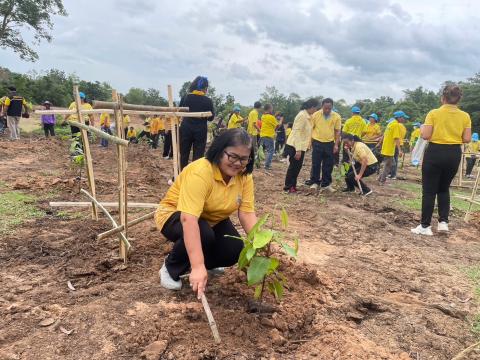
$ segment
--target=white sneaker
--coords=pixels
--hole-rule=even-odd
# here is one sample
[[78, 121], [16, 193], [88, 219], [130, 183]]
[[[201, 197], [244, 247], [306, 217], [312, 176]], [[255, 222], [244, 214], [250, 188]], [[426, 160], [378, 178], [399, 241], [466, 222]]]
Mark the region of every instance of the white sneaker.
[[439, 222], [438, 224], [437, 231], [440, 232], [448, 232], [449, 230], [448, 223], [446, 222]]
[[314, 189], [314, 190], [318, 189], [319, 185], [315, 183], [311, 185], [310, 188], [310, 189]]
[[412, 229], [411, 230], [412, 233], [419, 235], [433, 236], [433, 233], [430, 226], [426, 228], [425, 229], [422, 225], [418, 225], [416, 228]]
[[181, 290], [182, 286], [182, 282], [181, 280], [175, 281], [170, 275], [164, 263], [162, 267], [159, 271], [160, 280], [161, 286], [167, 289], [172, 290]]
[[322, 186], [322, 191], [327, 191], [331, 193], [337, 192], [336, 191], [330, 184], [329, 186], [323, 187]]

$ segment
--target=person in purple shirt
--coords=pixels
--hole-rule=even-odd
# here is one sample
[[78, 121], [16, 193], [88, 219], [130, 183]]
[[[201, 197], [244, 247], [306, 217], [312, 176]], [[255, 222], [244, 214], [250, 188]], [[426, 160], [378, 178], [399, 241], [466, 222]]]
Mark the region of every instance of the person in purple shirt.
[[[47, 139], [49, 136], [55, 136], [54, 128], [56, 119], [54, 114], [42, 114], [41, 119], [43, 126], [44, 132]], [[44, 101], [43, 105], [45, 110], [49, 110], [52, 104], [48, 101]]]

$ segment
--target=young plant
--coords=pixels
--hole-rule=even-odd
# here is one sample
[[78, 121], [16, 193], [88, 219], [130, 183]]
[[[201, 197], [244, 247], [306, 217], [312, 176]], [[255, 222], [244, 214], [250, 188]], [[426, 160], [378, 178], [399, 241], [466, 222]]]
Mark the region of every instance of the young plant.
[[79, 193], [80, 191], [81, 183], [82, 169], [84, 168], [85, 164], [85, 160], [81, 139], [80, 134], [76, 134], [72, 139], [72, 141], [70, 147], [70, 152], [72, 160], [72, 166], [78, 170], [78, 174], [77, 178], [79, 181]]
[[264, 228], [271, 214], [263, 215], [245, 238], [241, 238], [244, 243], [244, 248], [240, 254], [238, 264], [239, 269], [246, 272], [248, 286], [255, 286], [254, 298], [262, 301], [265, 288], [279, 301], [283, 297], [286, 280], [285, 276], [278, 271], [280, 260], [272, 255], [282, 252], [291, 257], [296, 259], [298, 251], [298, 238], [293, 238], [294, 246], [292, 247], [285, 242], [284, 238], [288, 224], [288, 216], [285, 210], [282, 208], [281, 217], [281, 230], [274, 230], [275, 226], [275, 220], [272, 214], [272, 223], [270, 228]]

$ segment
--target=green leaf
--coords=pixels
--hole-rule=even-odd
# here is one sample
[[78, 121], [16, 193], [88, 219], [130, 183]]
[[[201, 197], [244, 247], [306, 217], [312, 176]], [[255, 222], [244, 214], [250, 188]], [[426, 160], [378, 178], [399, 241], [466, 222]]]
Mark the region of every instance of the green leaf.
[[256, 253], [256, 249], [252, 247], [249, 246], [249, 247], [246, 253], [246, 257], [247, 261], [250, 261]]
[[294, 249], [296, 254], [298, 254], [299, 245], [299, 241], [298, 238], [295, 238], [294, 241]]
[[284, 292], [284, 288], [282, 282], [278, 281], [279, 280], [274, 280], [272, 283], [273, 288], [274, 292], [273, 293], [276, 299], [279, 300], [283, 297]]
[[261, 295], [262, 291], [262, 284], [260, 284], [255, 287], [254, 297], [255, 299], [259, 299]]
[[246, 239], [242, 237], [230, 235], [224, 235], [224, 237], [232, 238], [236, 239], [241, 240], [245, 243]]
[[264, 230], [262, 231], [257, 231], [254, 236], [253, 244], [253, 248], [258, 249], [262, 248], [265, 246], [272, 240], [274, 233], [272, 230]]
[[269, 270], [271, 263], [271, 259], [264, 257], [255, 256], [251, 261], [247, 271], [247, 281], [249, 286], [256, 284], [262, 281], [266, 275]]
[[281, 243], [281, 245], [285, 251], [288, 255], [295, 258], [297, 257], [298, 247], [298, 242], [297, 240], [296, 248], [292, 248], [292, 247], [285, 243]]
[[278, 267], [280, 265], [280, 261], [278, 259], [274, 258], [270, 258], [270, 262], [269, 273], [273, 273]]
[[238, 267], [241, 271], [247, 265], [249, 260], [247, 260], [246, 255], [249, 248], [252, 248], [248, 246], [245, 246], [242, 250], [239, 256], [238, 263]]
[[266, 222], [268, 219], [270, 215], [269, 214], [265, 214], [260, 218], [250, 231], [247, 236], [247, 240], [251, 242], [253, 241], [254, 236], [258, 231]]
[[281, 220], [283, 229], [286, 229], [288, 226], [288, 215], [285, 209], [286, 208], [282, 208], [281, 215]]

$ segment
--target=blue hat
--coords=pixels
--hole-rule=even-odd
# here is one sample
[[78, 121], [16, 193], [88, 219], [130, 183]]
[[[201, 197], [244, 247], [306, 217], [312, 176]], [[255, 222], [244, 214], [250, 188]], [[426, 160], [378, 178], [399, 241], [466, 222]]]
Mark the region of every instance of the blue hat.
[[352, 113], [359, 114], [361, 111], [360, 107], [356, 106], [353, 106], [351, 109]]
[[417, 122], [413, 123], [413, 126], [416, 127], [420, 127], [421, 125], [421, 123], [420, 122]]
[[369, 118], [373, 118], [377, 123], [379, 120], [378, 115], [374, 113], [373, 113], [369, 115]]
[[393, 117], [396, 118], [402, 118], [409, 119], [409, 115], [408, 117], [405, 112], [401, 111], [396, 111], [395, 113], [394, 111]]
[[235, 107], [234, 105], [233, 111], [236, 112], [240, 112], [241, 110], [240, 106], [236, 105]]
[[81, 92], [79, 92], [79, 96], [81, 99], [85, 99], [86, 97], [85, 93]]
[[477, 133], [473, 133], [472, 136], [472, 141], [477, 142], [479, 141], [479, 134]]

